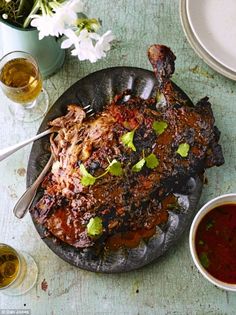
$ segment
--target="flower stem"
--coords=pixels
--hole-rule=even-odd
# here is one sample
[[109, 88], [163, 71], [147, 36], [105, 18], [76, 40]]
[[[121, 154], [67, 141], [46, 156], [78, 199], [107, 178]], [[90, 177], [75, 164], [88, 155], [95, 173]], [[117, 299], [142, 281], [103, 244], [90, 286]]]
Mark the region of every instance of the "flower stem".
[[41, 6], [41, 0], [37, 0], [34, 5], [30, 13], [27, 17], [24, 22], [23, 27], [24, 28], [28, 27], [31, 20], [31, 17], [34, 13], [35, 15]]
[[55, 9], [60, 7], [61, 5], [58, 1], [54, 0], [50, 2], [49, 5], [52, 9]]

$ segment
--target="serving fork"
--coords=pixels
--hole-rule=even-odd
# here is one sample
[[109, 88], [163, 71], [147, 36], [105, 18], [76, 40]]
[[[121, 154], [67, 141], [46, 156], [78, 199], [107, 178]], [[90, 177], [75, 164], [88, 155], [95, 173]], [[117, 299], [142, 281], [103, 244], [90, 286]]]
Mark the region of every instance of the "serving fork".
[[[6, 158], [12, 154], [28, 144], [49, 134], [55, 132], [55, 128], [52, 127], [48, 129], [37, 135], [30, 138], [19, 143], [8, 147], [0, 150], [0, 161], [4, 160]], [[93, 109], [90, 104], [82, 108], [85, 110], [86, 115], [87, 115], [90, 117], [94, 115], [94, 113]]]
[[[23, 218], [30, 208], [37, 192], [37, 190], [42, 181], [52, 165], [53, 161], [53, 156], [52, 153], [47, 163], [42, 171], [33, 184], [29, 187], [27, 189], [17, 202], [13, 209], [13, 212], [16, 217], [20, 219]], [[8, 156], [22, 147], [28, 143], [29, 143], [42, 137], [50, 133], [54, 132], [54, 128], [51, 128], [39, 134], [35, 137], [29, 139], [15, 146], [16, 149], [13, 152], [12, 148], [11, 151], [9, 149], [13, 147], [8, 148], [8, 154], [4, 158]], [[91, 105], [88, 105], [83, 108], [85, 112], [88, 117], [92, 117], [95, 114]]]

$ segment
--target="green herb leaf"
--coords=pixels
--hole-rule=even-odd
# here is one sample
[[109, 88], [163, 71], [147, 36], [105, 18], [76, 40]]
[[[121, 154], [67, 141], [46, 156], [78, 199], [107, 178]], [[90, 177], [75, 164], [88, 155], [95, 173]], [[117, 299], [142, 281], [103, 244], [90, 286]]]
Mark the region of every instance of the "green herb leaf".
[[207, 231], [213, 227], [214, 223], [214, 221], [213, 220], [209, 220], [206, 225], [206, 229]]
[[198, 244], [200, 245], [204, 245], [204, 241], [203, 240], [199, 240]]
[[134, 134], [135, 130], [133, 130], [129, 132], [124, 134], [124, 135], [121, 136], [121, 140], [124, 145], [130, 148], [134, 151], [136, 151], [136, 149], [133, 143]]
[[107, 168], [108, 172], [113, 175], [116, 176], [121, 176], [123, 173], [122, 167], [120, 162], [115, 159], [113, 160], [112, 161]]
[[146, 166], [151, 169], [152, 169], [156, 168], [159, 164], [159, 161], [155, 155], [155, 154], [152, 153], [145, 158]]
[[102, 220], [100, 217], [95, 217], [90, 219], [87, 225], [87, 232], [89, 236], [94, 237], [99, 236], [101, 235], [103, 231]]
[[155, 155], [155, 154], [152, 153], [146, 157], [144, 156], [144, 152], [143, 154], [143, 158], [138, 162], [134, 165], [133, 164], [132, 170], [133, 172], [137, 172], [141, 171], [145, 163], [148, 168], [153, 169], [159, 165], [159, 161]]
[[81, 183], [83, 186], [87, 186], [92, 185], [95, 183], [96, 179], [97, 178], [93, 176], [88, 172], [83, 164], [81, 164], [80, 167], [80, 173], [82, 174]]
[[183, 157], [187, 157], [188, 155], [189, 150], [190, 148], [189, 144], [185, 143], [181, 143], [183, 144], [180, 144], [176, 152]]
[[158, 135], [162, 134], [168, 126], [168, 124], [164, 121], [154, 121], [152, 126], [155, 131]]
[[209, 267], [210, 263], [209, 259], [207, 255], [207, 253], [203, 252], [200, 254], [200, 261], [203, 267], [207, 269]]
[[145, 162], [145, 158], [141, 159], [140, 161], [133, 165], [132, 170], [133, 172], [137, 172], [141, 171], [141, 170], [143, 167], [146, 161]]

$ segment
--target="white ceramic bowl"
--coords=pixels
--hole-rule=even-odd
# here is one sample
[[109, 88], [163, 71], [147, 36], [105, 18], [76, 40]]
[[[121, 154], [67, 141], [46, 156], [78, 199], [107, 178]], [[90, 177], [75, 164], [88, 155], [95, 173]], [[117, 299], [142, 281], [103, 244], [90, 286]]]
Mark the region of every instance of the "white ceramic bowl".
[[230, 194], [222, 195], [213, 199], [204, 205], [199, 211], [195, 217], [192, 223], [190, 231], [189, 239], [190, 251], [194, 262], [196, 266], [202, 275], [213, 284], [225, 290], [231, 291], [235, 291], [236, 293], [236, 283], [232, 284], [218, 280], [210, 274], [207, 271], [202, 265], [197, 254], [195, 244], [196, 232], [199, 225], [199, 224], [203, 218], [208, 212], [217, 207], [224, 204], [228, 204], [232, 203], [236, 204], [236, 193], [232, 194]]

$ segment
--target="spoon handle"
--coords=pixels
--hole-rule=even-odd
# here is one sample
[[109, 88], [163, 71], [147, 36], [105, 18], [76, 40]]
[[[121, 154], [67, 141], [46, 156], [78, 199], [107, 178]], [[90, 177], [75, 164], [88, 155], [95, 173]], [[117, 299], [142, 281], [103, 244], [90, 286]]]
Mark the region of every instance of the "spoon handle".
[[51, 156], [44, 168], [38, 177], [35, 181], [25, 192], [18, 201], [14, 207], [13, 212], [16, 217], [20, 219], [23, 218], [29, 209], [36, 194], [37, 190], [39, 186], [43, 180], [48, 171], [52, 164], [53, 160], [53, 156], [51, 154]]
[[1, 161], [8, 157], [8, 156], [12, 154], [18, 150], [31, 142], [32, 142], [40, 138], [53, 132], [53, 129], [51, 128], [35, 136], [23, 141], [19, 143], [6, 148], [0, 150], [0, 161]]

